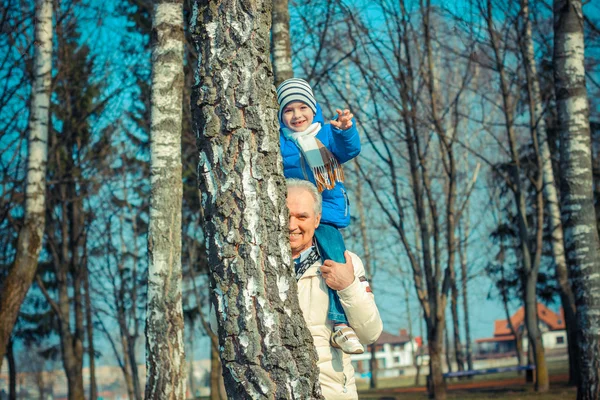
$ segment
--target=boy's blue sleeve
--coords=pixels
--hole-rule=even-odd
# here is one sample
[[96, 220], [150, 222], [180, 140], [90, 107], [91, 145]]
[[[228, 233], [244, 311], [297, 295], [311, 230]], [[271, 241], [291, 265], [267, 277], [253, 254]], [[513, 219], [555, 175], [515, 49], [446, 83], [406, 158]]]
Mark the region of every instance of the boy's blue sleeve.
[[353, 118], [353, 125], [348, 129], [343, 131], [336, 128], [331, 125], [331, 134], [332, 138], [331, 143], [331, 151], [340, 162], [344, 163], [356, 157], [360, 153], [361, 149], [360, 139], [358, 131], [356, 127], [356, 122]]

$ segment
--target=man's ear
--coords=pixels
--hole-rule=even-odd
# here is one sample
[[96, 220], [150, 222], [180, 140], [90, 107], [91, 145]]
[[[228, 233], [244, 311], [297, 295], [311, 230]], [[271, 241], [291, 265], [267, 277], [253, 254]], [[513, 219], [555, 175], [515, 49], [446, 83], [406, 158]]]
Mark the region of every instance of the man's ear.
[[316, 217], [316, 220], [315, 229], [319, 226], [321, 218], [321, 215], [323, 214], [319, 213]]

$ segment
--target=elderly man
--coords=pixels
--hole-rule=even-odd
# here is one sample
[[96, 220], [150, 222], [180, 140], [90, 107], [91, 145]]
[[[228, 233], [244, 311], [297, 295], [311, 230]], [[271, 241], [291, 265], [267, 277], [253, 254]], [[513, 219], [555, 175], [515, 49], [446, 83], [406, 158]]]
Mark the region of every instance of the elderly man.
[[306, 322], [312, 335], [318, 356], [318, 366], [320, 370], [320, 382], [323, 394], [326, 399], [354, 399], [358, 398], [350, 356], [344, 353], [331, 342], [333, 322], [327, 318], [329, 301], [328, 287], [337, 291], [344, 311], [359, 340], [364, 344], [371, 344], [377, 340], [382, 331], [382, 322], [361, 261], [355, 254], [345, 251], [346, 264], [321, 259], [314, 244], [314, 233], [319, 224], [321, 215], [321, 196], [315, 186], [310, 182], [296, 179], [287, 179], [287, 204], [290, 216], [289, 225], [290, 243], [295, 264], [298, 283], [299, 302]]

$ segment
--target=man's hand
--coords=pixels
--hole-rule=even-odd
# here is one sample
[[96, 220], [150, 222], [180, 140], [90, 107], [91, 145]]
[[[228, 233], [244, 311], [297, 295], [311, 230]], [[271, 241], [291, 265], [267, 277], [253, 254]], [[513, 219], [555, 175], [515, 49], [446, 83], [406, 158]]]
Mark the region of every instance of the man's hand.
[[355, 278], [354, 274], [354, 270], [350, 254], [347, 250], [344, 254], [346, 263], [344, 264], [338, 263], [331, 260], [325, 260], [320, 269], [321, 270], [321, 274], [327, 285], [334, 290], [342, 290], [346, 288], [351, 284], [352, 284]]
[[349, 129], [353, 125], [352, 121], [353, 115], [348, 109], [340, 110], [341, 109], [336, 109], [338, 116], [337, 120], [330, 120], [331, 125], [340, 130], [345, 130]]

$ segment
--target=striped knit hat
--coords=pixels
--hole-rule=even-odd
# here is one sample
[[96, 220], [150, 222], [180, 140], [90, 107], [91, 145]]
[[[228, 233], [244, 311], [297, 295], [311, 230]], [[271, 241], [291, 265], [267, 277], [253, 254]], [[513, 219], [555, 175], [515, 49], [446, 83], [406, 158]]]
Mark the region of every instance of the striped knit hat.
[[281, 83], [277, 89], [277, 97], [279, 105], [280, 106], [278, 115], [280, 122], [282, 119], [283, 109], [290, 103], [297, 101], [307, 104], [316, 115], [316, 102], [311, 87], [305, 80], [296, 78], [286, 79], [283, 83]]

